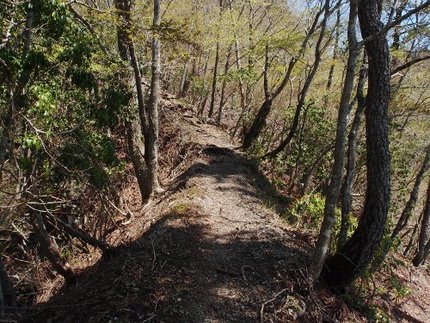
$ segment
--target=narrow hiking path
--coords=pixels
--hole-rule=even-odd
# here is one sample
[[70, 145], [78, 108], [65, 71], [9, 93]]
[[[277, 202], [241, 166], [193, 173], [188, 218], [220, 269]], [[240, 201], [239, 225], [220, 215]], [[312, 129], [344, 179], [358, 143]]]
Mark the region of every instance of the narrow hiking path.
[[[287, 226], [280, 216], [288, 206], [286, 198], [277, 195], [267, 180], [225, 132], [214, 126], [201, 123], [191, 111], [172, 100], [164, 100], [161, 114], [169, 129], [163, 129], [162, 140], [166, 154], [161, 156], [166, 192], [141, 209], [136, 183], [128, 183], [122, 192], [125, 209], [132, 209], [133, 216], [118, 227], [108, 239], [115, 248], [111, 255], [101, 259], [92, 253], [87, 256], [96, 259], [83, 266], [76, 286], [59, 288], [53, 284], [40, 304], [32, 308], [23, 318], [24, 322], [282, 322], [366, 322], [363, 317], [347, 307], [343, 301], [324, 289], [311, 290], [306, 278], [311, 236]], [[389, 296], [377, 302], [399, 322], [427, 322], [426, 289], [421, 287], [395, 305]], [[422, 285], [422, 278], [413, 287]], [[405, 273], [404, 284], [408, 284]]]
[[[123, 233], [123, 241], [131, 241], [117, 247], [113, 256], [101, 260], [83, 273], [76, 286], [59, 291], [57, 296], [28, 317], [26, 321], [99, 322], [115, 321], [194, 322], [255, 322], [259, 320], [285, 322], [302, 315], [305, 305], [300, 293], [305, 294], [306, 287], [297, 283], [305, 278], [297, 276], [298, 269], [303, 268], [307, 245], [285, 226], [273, 209], [285, 207], [276, 196], [269, 193], [267, 181], [235, 146], [224, 132], [211, 125], [203, 125], [190, 115], [180, 116], [176, 114], [175, 121], [181, 130], [181, 136], [193, 146], [194, 156], [186, 170], [171, 180], [167, 193], [144, 208]], [[130, 231], [137, 238], [131, 239]]]

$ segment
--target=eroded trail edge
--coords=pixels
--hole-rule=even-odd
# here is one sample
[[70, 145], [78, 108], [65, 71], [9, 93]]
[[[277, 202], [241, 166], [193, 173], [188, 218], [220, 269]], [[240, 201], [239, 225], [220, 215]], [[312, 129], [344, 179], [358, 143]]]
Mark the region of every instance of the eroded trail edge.
[[[213, 126], [201, 124], [190, 115], [186, 114], [175, 120], [183, 140], [191, 150], [184, 152], [185, 158], [192, 158], [185, 170], [173, 177], [166, 193], [146, 206], [123, 231], [121, 240], [128, 242], [119, 245], [110, 257], [101, 260], [82, 274], [77, 286], [65, 289], [28, 319], [33, 321], [51, 319], [55, 321], [105, 321], [109, 320], [169, 322], [175, 320], [183, 322], [248, 322], [274, 319], [281, 321], [293, 319], [302, 311], [304, 302], [297, 287], [297, 269], [303, 265], [308, 245], [295, 236], [279, 218], [277, 212], [287, 206], [276, 194], [269, 193], [270, 185], [246, 156], [234, 147], [227, 134]], [[283, 295], [278, 299], [270, 300], [280, 291]]]

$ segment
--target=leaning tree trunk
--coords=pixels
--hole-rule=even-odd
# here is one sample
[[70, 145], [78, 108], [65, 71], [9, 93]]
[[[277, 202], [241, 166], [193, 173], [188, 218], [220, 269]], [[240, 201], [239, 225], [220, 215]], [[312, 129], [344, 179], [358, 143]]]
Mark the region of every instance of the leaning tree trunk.
[[39, 240], [42, 250], [43, 251], [53, 267], [59, 274], [63, 276], [67, 284], [71, 284], [75, 283], [76, 278], [75, 274], [73, 270], [67, 262], [63, 261], [58, 245], [48, 232], [42, 217], [40, 214], [32, 214], [32, 223]]
[[281, 152], [290, 145], [298, 129], [301, 113], [306, 103], [307, 96], [311, 85], [317, 72], [321, 62], [321, 57], [324, 50], [326, 46], [323, 46], [322, 43], [325, 33], [328, 19], [330, 15], [330, 2], [326, 0], [324, 7], [324, 14], [323, 18], [321, 22], [321, 27], [319, 35], [315, 47], [315, 55], [314, 53], [315, 60], [310, 72], [307, 76], [304, 83], [303, 87], [299, 95], [299, 100], [297, 104], [292, 124], [285, 139], [279, 144], [277, 148], [263, 156], [273, 158]]
[[406, 226], [410, 218], [415, 207], [416, 203], [418, 199], [419, 191], [424, 174], [429, 169], [430, 165], [430, 144], [426, 149], [426, 154], [422, 164], [418, 173], [415, 180], [414, 186], [412, 190], [408, 201], [393, 231], [391, 236], [391, 240], [394, 240], [397, 236]]
[[[258, 138], [263, 130], [267, 118], [272, 109], [273, 101], [280, 95], [290, 79], [291, 74], [297, 62], [299, 62], [304, 53], [307, 48], [308, 43], [311, 37], [320, 26], [318, 24], [320, 16], [326, 9], [325, 5], [324, 8], [320, 9], [315, 16], [312, 25], [306, 35], [297, 54], [291, 58], [285, 74], [281, 82], [277, 88], [272, 91], [268, 91], [267, 85], [265, 85], [265, 99], [252, 122], [251, 126], [248, 131], [244, 131], [243, 149], [249, 149]], [[269, 66], [266, 56], [265, 73], [267, 75]], [[320, 25], [325, 27], [325, 22]], [[250, 29], [252, 29], [252, 25], [250, 22]], [[250, 39], [250, 44], [252, 41], [252, 36]], [[249, 58], [250, 64], [252, 60]]]
[[367, 158], [367, 189], [364, 210], [359, 222], [358, 227], [352, 236], [341, 249], [336, 252], [332, 257], [328, 258], [323, 269], [322, 277], [329, 287], [335, 290], [342, 290], [361, 274], [372, 260], [381, 241], [386, 223], [390, 196], [390, 158], [388, 136], [388, 118], [387, 113], [390, 95], [390, 82], [389, 51], [386, 36], [382, 31], [383, 25], [380, 20], [379, 0], [358, 0], [358, 12], [361, 30], [363, 38], [373, 35], [365, 44], [369, 60], [369, 71], [368, 90], [366, 106], [366, 136]]
[[427, 197], [422, 219], [421, 226], [420, 234], [418, 242], [418, 250], [416, 255], [413, 260], [414, 266], [419, 266], [424, 262], [426, 255], [426, 249], [430, 243], [429, 237], [430, 225], [430, 182], [429, 180], [427, 191]]
[[[146, 163], [144, 157], [144, 146], [142, 128], [139, 118], [136, 113], [131, 113], [128, 120], [125, 121], [127, 147], [129, 158], [131, 159], [134, 171], [138, 184], [143, 204], [147, 200], [151, 193], [147, 186]], [[124, 64], [129, 63], [131, 59], [129, 55], [127, 41], [128, 36], [126, 31], [130, 18], [128, 5], [123, 1], [117, 0], [115, 3], [115, 7], [118, 12], [119, 24], [117, 31], [117, 40], [119, 55]], [[133, 83], [128, 74], [130, 73], [119, 73], [118, 78], [121, 85], [127, 90], [133, 88]]]
[[356, 158], [357, 150], [358, 134], [365, 108], [365, 102], [364, 87], [367, 77], [367, 69], [363, 63], [360, 73], [357, 88], [358, 107], [357, 108], [348, 138], [348, 142], [347, 165], [345, 178], [341, 190], [341, 223], [337, 245], [338, 250], [344, 245], [348, 238], [348, 233], [350, 226], [350, 216], [352, 200], [352, 192], [354, 180], [356, 172]]
[[357, 15], [357, 3], [351, 0], [348, 28], [348, 33], [349, 53], [346, 73], [341, 98], [338, 116], [334, 155], [334, 164], [331, 172], [330, 183], [327, 191], [324, 212], [324, 216], [311, 267], [311, 274], [313, 279], [317, 279], [321, 272], [324, 261], [329, 249], [331, 238], [332, 230], [336, 219], [335, 214], [336, 205], [338, 200], [342, 181], [342, 174], [344, 166], [345, 148], [345, 135], [347, 128], [351, 101], [354, 85], [355, 73], [359, 51], [357, 47], [356, 27]]

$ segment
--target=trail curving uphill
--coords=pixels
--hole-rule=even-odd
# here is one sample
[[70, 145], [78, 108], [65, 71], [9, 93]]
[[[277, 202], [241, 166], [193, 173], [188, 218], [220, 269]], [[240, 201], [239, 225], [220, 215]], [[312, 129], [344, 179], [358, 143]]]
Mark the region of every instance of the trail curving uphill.
[[[75, 286], [64, 287], [51, 296], [52, 292], [46, 293], [49, 300], [35, 306], [22, 316], [22, 322], [253, 322], [367, 322], [364, 317], [346, 306], [343, 301], [323, 288], [314, 289], [309, 285], [306, 268], [308, 264], [312, 238], [300, 230], [289, 228], [280, 216], [288, 207], [288, 200], [278, 195], [252, 161], [238, 149], [225, 132], [214, 126], [201, 123], [189, 109], [172, 99], [164, 99], [161, 111], [163, 119], [161, 161], [166, 192], [140, 209], [136, 183], [131, 183], [121, 190], [126, 209], [132, 210], [133, 215], [113, 232], [108, 241], [116, 247], [109, 256], [91, 261], [92, 265], [83, 269]], [[428, 322], [427, 298], [428, 275], [421, 270], [404, 269], [396, 274], [399, 280], [412, 291], [410, 295], [403, 298], [400, 303], [389, 295], [374, 299], [396, 322]], [[392, 277], [383, 276], [378, 283], [383, 287]], [[88, 256], [97, 259], [97, 253]]]
[[25, 321], [82, 322], [224, 322], [290, 321], [303, 314], [305, 300], [297, 289], [297, 270], [303, 265], [308, 246], [295, 236], [279, 218], [276, 211], [286, 206], [276, 194], [270, 194], [270, 185], [243, 153], [235, 149], [227, 134], [214, 126], [202, 124], [196, 119], [186, 114], [174, 117], [184, 142], [191, 144], [188, 168], [172, 179], [165, 194], [147, 205], [143, 210], [122, 233], [124, 241], [129, 241], [118, 246], [110, 257], [101, 260], [82, 274], [76, 286], [65, 288], [56, 296], [27, 317]]

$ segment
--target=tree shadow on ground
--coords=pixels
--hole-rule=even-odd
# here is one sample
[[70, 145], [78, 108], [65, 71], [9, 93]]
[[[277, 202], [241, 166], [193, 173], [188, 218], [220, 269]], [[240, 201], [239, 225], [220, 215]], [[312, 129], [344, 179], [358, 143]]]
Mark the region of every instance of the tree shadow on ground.
[[260, 201], [273, 207], [278, 214], [283, 214], [289, 206], [291, 202], [290, 197], [280, 194], [272, 184], [257, 166], [257, 161], [248, 159], [244, 154], [228, 148], [219, 147], [214, 145], [207, 145], [201, 149], [201, 153], [209, 157], [208, 163], [199, 162], [195, 163], [175, 179], [175, 184], [171, 186], [173, 191], [186, 187], [189, 180], [196, 177], [213, 177], [220, 183], [226, 182], [230, 177], [236, 177], [237, 184], [235, 188], [239, 193], [259, 199]]
[[[211, 218], [197, 209], [190, 208], [180, 213], [169, 210], [138, 239], [115, 249], [93, 266], [81, 273], [76, 286], [62, 288], [52, 300], [35, 308], [23, 321], [28, 322], [180, 322], [255, 322], [260, 320], [261, 305], [283, 289], [296, 295], [305, 297], [308, 292], [297, 283], [297, 268], [308, 262], [306, 247], [287, 230], [282, 234], [267, 227], [258, 227], [219, 237], [210, 232]], [[205, 153], [212, 158], [208, 164], [195, 164], [177, 179], [169, 195], [183, 187], [190, 178], [202, 176], [212, 177], [221, 182], [228, 177], [249, 172], [251, 186], [257, 186], [256, 190], [248, 189], [245, 183], [238, 183], [237, 188], [241, 194], [248, 194], [263, 201], [268, 197], [258, 192], [267, 192], [265, 186], [269, 184], [262, 174], [255, 174], [244, 157], [229, 150], [219, 153], [213, 146], [211, 151]], [[283, 298], [283, 304], [266, 304], [264, 319], [285, 322], [289, 320], [289, 313], [286, 309], [287, 298]]]
[[[114, 250], [109, 257], [101, 260], [81, 275], [76, 286], [66, 288], [49, 302], [40, 306], [35, 312], [24, 320], [28, 322], [43, 322], [49, 320], [56, 322], [105, 322], [110, 320], [137, 322], [153, 317], [156, 322], [171, 322], [176, 320], [180, 322], [257, 322], [261, 304], [278, 291], [288, 286], [289, 277], [305, 259], [304, 250], [287, 246], [286, 242], [267, 236], [260, 240], [242, 239], [238, 237], [229, 243], [219, 243], [209, 240], [205, 235], [205, 226], [192, 223], [185, 218], [170, 214], [160, 220], [138, 240], [127, 246], [122, 246]], [[244, 235], [257, 237], [258, 232], [245, 232]]]

